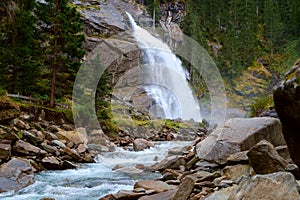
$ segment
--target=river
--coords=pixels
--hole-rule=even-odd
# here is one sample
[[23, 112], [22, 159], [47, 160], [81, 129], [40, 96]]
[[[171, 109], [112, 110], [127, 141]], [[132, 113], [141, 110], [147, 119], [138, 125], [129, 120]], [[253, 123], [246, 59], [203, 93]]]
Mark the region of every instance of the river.
[[[137, 152], [126, 150], [122, 148], [118, 148], [113, 152], [104, 153], [96, 158], [97, 163], [87, 164], [81, 164], [77, 169], [56, 171], [47, 171], [39, 173], [35, 176], [36, 182], [16, 193], [12, 191], [0, 194], [0, 200], [39, 200], [42, 198], [53, 198], [56, 200], [97, 200], [101, 197], [111, 193], [116, 193], [118, 190], [125, 189], [129, 190], [133, 188], [134, 183], [138, 180], [145, 179], [153, 179], [161, 176], [157, 173], [146, 173], [133, 167], [137, 164], [141, 164], [149, 166], [155, 163], [155, 158], [159, 161], [166, 157], [169, 149], [188, 145], [188, 142], [161, 142], [156, 144], [153, 148], [147, 149], [143, 151]], [[120, 165], [125, 167], [118, 170], [111, 170], [115, 165]], [[123, 171], [133, 171], [131, 173]]]

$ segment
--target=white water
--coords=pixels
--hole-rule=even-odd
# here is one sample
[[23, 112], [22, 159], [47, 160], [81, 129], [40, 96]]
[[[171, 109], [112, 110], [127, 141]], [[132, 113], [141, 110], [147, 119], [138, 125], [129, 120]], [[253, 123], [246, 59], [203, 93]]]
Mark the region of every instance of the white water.
[[187, 80], [189, 74], [182, 65], [182, 63], [178, 57], [174, 54], [172, 52], [168, 45], [164, 43], [159, 39], [150, 34], [149, 32], [137, 25], [131, 15], [127, 13], [128, 17], [133, 29], [134, 36], [140, 49], [144, 52], [143, 62], [144, 76], [144, 81], [145, 85], [144, 88], [150, 97], [151, 96], [156, 101], [156, 105], [163, 109], [157, 109], [149, 110], [154, 112], [153, 114], [158, 117], [172, 119], [180, 118], [186, 120], [193, 119], [196, 121], [201, 121], [200, 109], [197, 100], [195, 99]]
[[[189, 142], [162, 142], [154, 147], [140, 152], [127, 151], [119, 148], [114, 152], [106, 153], [97, 157], [97, 163], [80, 165], [80, 168], [73, 170], [50, 171], [39, 173], [36, 177], [36, 182], [32, 185], [14, 194], [14, 192], [0, 193], [0, 200], [38, 200], [45, 197], [54, 198], [57, 200], [97, 200], [101, 197], [111, 193], [115, 193], [120, 190], [123, 189], [131, 190], [136, 180], [147, 179], [153, 179], [160, 176], [159, 174], [147, 173], [137, 170], [133, 173], [124, 172], [124, 170], [129, 171], [134, 168], [135, 164], [141, 164], [149, 166], [155, 163], [154, 158], [161, 160], [167, 155], [169, 149], [176, 147], [187, 145]], [[115, 171], [111, 169], [117, 165], [121, 165], [125, 167]]]

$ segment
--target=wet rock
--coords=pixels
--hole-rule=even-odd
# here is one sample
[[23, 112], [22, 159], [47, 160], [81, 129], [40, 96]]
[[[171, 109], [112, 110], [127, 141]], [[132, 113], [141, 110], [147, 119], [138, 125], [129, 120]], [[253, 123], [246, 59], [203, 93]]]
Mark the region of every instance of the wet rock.
[[283, 200], [300, 199], [299, 192], [298, 194], [297, 184], [294, 177], [291, 173], [285, 172], [277, 172], [277, 173], [262, 175], [256, 175], [247, 180], [241, 182], [235, 190], [231, 192], [229, 200], [244, 199], [264, 199]]
[[115, 197], [111, 194], [107, 194], [109, 195], [106, 195], [103, 197], [98, 200], [116, 200], [116, 198], [113, 198]]
[[68, 148], [68, 147], [64, 148], [63, 147], [63, 152], [68, 155], [71, 156], [72, 159], [76, 161], [79, 161], [83, 159], [81, 157], [76, 150]]
[[144, 196], [138, 199], [141, 200], [174, 200], [174, 196], [176, 192], [176, 188], [175, 190], [171, 190], [163, 192], [161, 192], [157, 194]]
[[41, 163], [44, 167], [45, 168], [49, 170], [54, 170], [61, 169], [60, 162], [56, 157], [52, 156], [48, 157], [46, 157], [41, 160]]
[[78, 153], [84, 153], [88, 148], [89, 147], [85, 144], [79, 144], [79, 146], [77, 148]]
[[13, 147], [13, 151], [19, 154], [24, 155], [30, 155], [37, 156], [42, 155], [48, 153], [40, 148], [33, 145], [22, 140], [18, 140]]
[[51, 144], [52, 142], [52, 144], [57, 146], [61, 148], [67, 148], [65, 144], [58, 140], [52, 140]]
[[256, 174], [265, 174], [272, 173], [280, 171], [285, 171], [286, 165], [287, 167], [287, 162], [281, 157], [279, 155], [275, 149], [272, 144], [265, 140], [262, 140], [257, 144], [249, 151], [247, 155], [249, 159], [250, 164], [253, 168]]
[[143, 188], [147, 190], [153, 190], [157, 193], [158, 193], [174, 189], [174, 186], [169, 185], [166, 183], [161, 181], [145, 180], [140, 180], [134, 184], [134, 188]]
[[121, 190], [119, 191], [115, 194], [113, 194], [113, 197], [118, 200], [136, 200], [140, 197], [146, 194], [142, 192], [136, 192], [129, 190]]
[[6, 140], [0, 139], [0, 159], [3, 160], [8, 160], [10, 158], [11, 154], [11, 140]]
[[41, 146], [43, 149], [49, 153], [56, 155], [57, 155], [58, 150], [57, 149], [57, 148], [47, 144], [48, 143], [42, 143]]
[[141, 139], [135, 139], [133, 142], [133, 147], [135, 151], [141, 151], [148, 148], [152, 147], [155, 145], [150, 141], [148, 141], [144, 139], [139, 138]]
[[185, 157], [177, 156], [169, 156], [171, 157], [167, 157], [161, 161], [161, 162], [154, 165], [150, 167], [150, 170], [153, 171], [164, 171], [166, 169], [179, 169], [179, 166], [187, 164], [184, 158]]
[[194, 179], [191, 177], [187, 176], [183, 178], [179, 186], [178, 187], [177, 192], [175, 194], [173, 199], [180, 200], [187, 200], [192, 192], [194, 188], [194, 183], [195, 185]]
[[62, 169], [76, 169], [78, 166], [70, 161], [64, 160], [66, 161], [62, 161], [61, 168]]
[[19, 158], [12, 158], [9, 162], [4, 164], [0, 166], [0, 192], [5, 192], [11, 190], [17, 191], [25, 187], [26, 187], [34, 182], [34, 178], [33, 169], [28, 160]]
[[262, 118], [233, 118], [228, 120], [224, 125], [219, 127], [213, 132], [205, 139], [199, 143], [196, 147], [198, 157], [205, 160], [215, 162], [222, 164], [226, 163], [227, 158], [232, 154], [249, 149], [262, 139], [266, 139], [276, 146], [285, 145], [285, 142], [281, 130], [281, 125], [278, 119], [264, 117]]
[[89, 151], [104, 152], [110, 152], [114, 150], [114, 146], [113, 148], [111, 148], [107, 146], [96, 144], [88, 144], [88, 149]]
[[299, 132], [300, 128], [300, 87], [299, 80], [300, 62], [298, 61], [290, 70], [290, 71], [286, 73], [284, 79], [279, 87], [275, 90], [274, 95], [274, 102], [276, 111], [282, 124], [282, 128], [283, 132], [291, 157], [295, 164], [297, 164], [300, 168], [300, 145], [299, 147], [300, 141], [300, 136]]
[[171, 149], [169, 149], [168, 154], [169, 155], [179, 155], [188, 154], [192, 148], [191, 146], [187, 146], [183, 147], [175, 147]]

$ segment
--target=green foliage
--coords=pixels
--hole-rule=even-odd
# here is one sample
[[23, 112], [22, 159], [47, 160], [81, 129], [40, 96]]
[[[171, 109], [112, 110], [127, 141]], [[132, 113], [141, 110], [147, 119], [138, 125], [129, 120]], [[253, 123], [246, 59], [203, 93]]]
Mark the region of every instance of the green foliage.
[[56, 98], [61, 98], [67, 95], [70, 97], [76, 72], [80, 65], [81, 59], [85, 52], [81, 49], [83, 40], [84, 42], [83, 28], [79, 13], [74, 8], [70, 8], [67, 0], [57, 0], [58, 6], [56, 9], [56, 1], [52, 0], [46, 0], [46, 4], [33, 0], [3, 0], [0, 5], [0, 85], [10, 93], [17, 93], [29, 96], [44, 97], [49, 100], [51, 81], [53, 69], [56, 69], [55, 78]]
[[[187, 0], [188, 8], [187, 15], [181, 25], [184, 33], [194, 39], [214, 56], [217, 64], [224, 78], [229, 82], [240, 75], [247, 67], [251, 65], [254, 61], [267, 54], [275, 54], [279, 53], [288, 55], [284, 50], [284, 46], [293, 41], [299, 40], [300, 24], [300, 8], [299, 1], [295, 0], [282, 1], [264, 0], [262, 1], [238, 0], [223, 1], [219, 0]], [[212, 48], [207, 46], [213, 43], [219, 44], [223, 46], [216, 55]], [[298, 52], [294, 48], [292, 52]]]
[[7, 92], [6, 90], [1, 87], [0, 88], [0, 97], [5, 96]]
[[0, 30], [1, 34], [0, 41], [0, 84], [10, 93], [19, 93], [31, 95], [36, 88], [35, 84], [39, 79], [41, 64], [39, 57], [40, 50], [39, 49], [39, 43], [36, 36], [37, 30], [35, 26], [35, 19], [32, 13], [34, 8], [35, 2], [34, 0], [18, 1], [6, 0], [0, 3], [2, 19], [0, 22]]
[[251, 107], [250, 117], [255, 117], [260, 115], [263, 111], [267, 111], [271, 109], [270, 108], [274, 107], [273, 96], [274, 95], [268, 95], [257, 99], [252, 105], [251, 103], [250, 109]]

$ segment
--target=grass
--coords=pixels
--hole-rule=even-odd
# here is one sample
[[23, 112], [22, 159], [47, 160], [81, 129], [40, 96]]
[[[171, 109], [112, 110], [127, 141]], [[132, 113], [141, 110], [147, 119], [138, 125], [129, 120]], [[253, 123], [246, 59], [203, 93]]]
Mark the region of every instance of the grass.
[[270, 108], [274, 107], [273, 95], [271, 94], [272, 95], [267, 95], [267, 96], [256, 99], [256, 101], [252, 104], [250, 106], [251, 110], [250, 115], [250, 117], [255, 117], [257, 116], [264, 111], [270, 110]]

